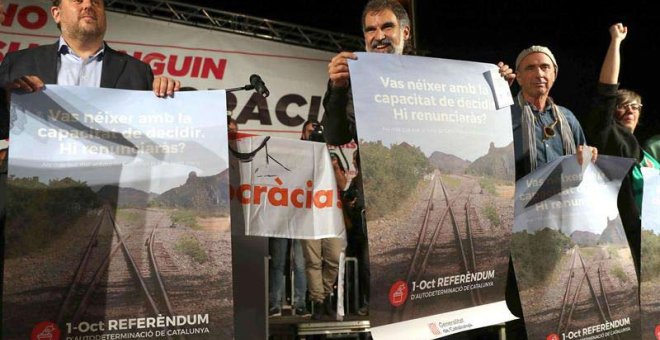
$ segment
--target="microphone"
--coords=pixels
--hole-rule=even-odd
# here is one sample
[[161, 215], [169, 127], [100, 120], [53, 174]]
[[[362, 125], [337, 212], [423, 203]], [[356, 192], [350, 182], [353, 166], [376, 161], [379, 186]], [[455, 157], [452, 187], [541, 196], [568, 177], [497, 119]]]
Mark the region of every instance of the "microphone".
[[252, 74], [249, 79], [250, 79], [250, 83], [254, 88], [256, 92], [260, 94], [264, 97], [268, 97], [269, 95], [269, 91], [260, 76], [256, 74]]

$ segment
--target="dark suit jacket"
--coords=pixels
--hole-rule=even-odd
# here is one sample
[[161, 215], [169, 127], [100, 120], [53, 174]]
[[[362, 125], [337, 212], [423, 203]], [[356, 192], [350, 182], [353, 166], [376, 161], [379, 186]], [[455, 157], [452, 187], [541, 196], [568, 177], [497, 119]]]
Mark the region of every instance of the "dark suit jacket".
[[[58, 42], [54, 44], [41, 46], [8, 53], [0, 66], [0, 87], [8, 82], [26, 75], [36, 75], [46, 84], [57, 84]], [[151, 90], [154, 76], [150, 66], [128, 55], [113, 50], [106, 43], [103, 59], [103, 65], [101, 79], [101, 87], [108, 88], [139, 90]], [[8, 115], [6, 109], [5, 96], [1, 96], [2, 106], [0, 110], [0, 138], [6, 138], [8, 134]], [[0, 95], [5, 93], [1, 90]]]

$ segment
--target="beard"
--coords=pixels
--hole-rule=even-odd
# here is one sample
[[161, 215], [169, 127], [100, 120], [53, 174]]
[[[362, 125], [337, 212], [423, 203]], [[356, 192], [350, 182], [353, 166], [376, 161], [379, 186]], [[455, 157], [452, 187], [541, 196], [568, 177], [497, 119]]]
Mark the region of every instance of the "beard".
[[75, 37], [75, 38], [83, 41], [85, 40], [96, 39], [104, 36], [105, 32], [105, 18], [99, 15], [95, 15], [96, 19], [90, 22], [85, 22], [85, 19], [79, 18], [75, 22], [68, 25], [61, 24], [62, 32], [69, 36]]
[[99, 25], [91, 26], [87, 25], [85, 26], [78, 24], [71, 28], [70, 33], [75, 36], [81, 39], [86, 39], [102, 37], [105, 30]]
[[[373, 40], [371, 44], [368, 46], [367, 51], [370, 52], [375, 52], [393, 54], [399, 54], [399, 55], [403, 54], [404, 47], [406, 42], [401, 38], [398, 44], [393, 44], [392, 40], [387, 37], [379, 40]], [[376, 50], [377, 47], [382, 45], [387, 47], [384, 51]]]

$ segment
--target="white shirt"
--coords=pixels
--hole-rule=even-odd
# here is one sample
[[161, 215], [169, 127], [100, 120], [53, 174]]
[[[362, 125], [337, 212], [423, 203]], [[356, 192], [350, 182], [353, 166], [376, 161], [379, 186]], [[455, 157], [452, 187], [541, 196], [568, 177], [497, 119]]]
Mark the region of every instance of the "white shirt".
[[104, 46], [96, 53], [88, 58], [84, 59], [77, 55], [67, 44], [61, 36], [60, 38], [58, 52], [58, 70], [57, 85], [70, 85], [90, 87], [100, 87], [104, 52]]

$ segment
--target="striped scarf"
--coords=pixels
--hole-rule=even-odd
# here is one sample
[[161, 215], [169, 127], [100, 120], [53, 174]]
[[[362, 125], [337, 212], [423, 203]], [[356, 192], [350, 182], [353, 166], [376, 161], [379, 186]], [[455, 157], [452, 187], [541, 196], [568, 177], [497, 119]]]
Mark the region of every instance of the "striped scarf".
[[[523, 150], [523, 154], [529, 154], [530, 171], [534, 171], [537, 167], [537, 151], [536, 144], [537, 140], [535, 133], [535, 129], [536, 119], [529, 103], [524, 99], [521, 91], [517, 96], [518, 105], [522, 108], [522, 118], [523, 140], [522, 144]], [[548, 100], [559, 124], [563, 146], [564, 155], [576, 154], [576, 147], [571, 128], [564, 114], [549, 96]]]

